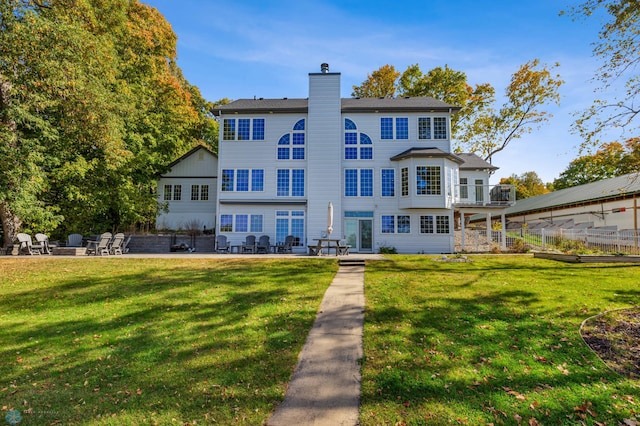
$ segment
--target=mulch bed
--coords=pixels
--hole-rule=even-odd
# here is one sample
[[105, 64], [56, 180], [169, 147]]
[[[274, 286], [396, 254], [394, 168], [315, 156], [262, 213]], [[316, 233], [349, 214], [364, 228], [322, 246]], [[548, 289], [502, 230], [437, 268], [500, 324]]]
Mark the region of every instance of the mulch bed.
[[635, 379], [640, 378], [640, 307], [622, 310], [612, 311], [590, 318], [583, 323], [581, 333], [585, 342], [609, 367], [620, 374]]

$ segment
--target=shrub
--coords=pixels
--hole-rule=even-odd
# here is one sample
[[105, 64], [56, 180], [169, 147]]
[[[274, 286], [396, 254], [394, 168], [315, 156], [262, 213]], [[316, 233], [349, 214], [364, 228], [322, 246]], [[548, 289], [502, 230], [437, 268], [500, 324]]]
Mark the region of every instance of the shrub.
[[530, 247], [526, 244], [522, 238], [516, 238], [510, 248], [510, 251], [514, 253], [526, 253], [530, 251]]
[[379, 249], [379, 253], [382, 254], [397, 254], [397, 251], [395, 247], [380, 246]]

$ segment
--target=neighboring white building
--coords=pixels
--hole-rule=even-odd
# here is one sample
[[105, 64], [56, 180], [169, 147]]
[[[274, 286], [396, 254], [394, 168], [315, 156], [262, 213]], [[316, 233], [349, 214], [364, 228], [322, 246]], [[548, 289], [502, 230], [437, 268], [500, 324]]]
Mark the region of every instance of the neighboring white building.
[[[377, 252], [380, 247], [393, 247], [400, 253], [449, 253], [454, 251], [454, 209], [463, 213], [501, 212], [513, 202], [513, 189], [507, 186], [489, 187], [489, 176], [496, 168], [472, 154], [453, 154], [450, 136], [450, 118], [459, 108], [429, 97], [366, 99], [340, 97], [340, 73], [330, 72], [327, 64], [322, 64], [321, 73], [309, 73], [309, 99], [241, 99], [216, 108], [214, 112], [220, 123], [217, 206], [210, 211], [218, 216], [216, 232], [227, 236], [233, 244], [239, 244], [248, 235], [269, 235], [272, 243], [281, 242], [288, 234], [297, 237], [300, 244], [297, 250], [303, 251], [318, 238], [328, 236], [328, 204], [333, 206], [333, 230], [330, 236], [346, 240], [353, 252]], [[178, 203], [172, 203], [169, 210], [178, 217], [173, 205], [179, 206], [183, 216], [187, 211]], [[163, 185], [175, 185], [176, 181], [168, 180]], [[199, 174], [189, 173], [191, 180]], [[202, 171], [204, 176], [212, 171]]]
[[216, 225], [217, 179], [218, 160], [216, 155], [204, 146], [197, 146], [169, 165], [169, 171], [161, 175], [157, 185], [158, 201], [167, 207], [166, 211], [161, 211], [156, 220], [156, 228], [160, 230], [171, 230], [175, 231], [184, 230], [214, 230]]
[[591, 229], [606, 228], [612, 230], [638, 232], [638, 216], [640, 192], [640, 175], [636, 173], [625, 175], [560, 190], [537, 196], [519, 200], [517, 205], [506, 210], [507, 227], [513, 229], [521, 229], [525, 223], [528, 229], [551, 229], [555, 228], [572, 229]]

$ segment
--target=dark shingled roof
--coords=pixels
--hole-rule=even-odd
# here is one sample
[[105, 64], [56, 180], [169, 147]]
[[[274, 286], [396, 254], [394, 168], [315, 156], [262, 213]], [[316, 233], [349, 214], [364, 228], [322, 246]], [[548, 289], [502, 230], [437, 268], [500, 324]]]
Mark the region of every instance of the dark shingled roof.
[[456, 153], [464, 162], [459, 168], [462, 170], [487, 170], [494, 171], [498, 169], [498, 167], [494, 166], [475, 154], [471, 153]]
[[390, 158], [391, 161], [397, 161], [409, 158], [447, 158], [459, 164], [463, 164], [464, 160], [455, 154], [446, 152], [440, 149], [436, 148], [425, 148], [413, 147], [398, 154]]
[[[371, 112], [458, 112], [460, 108], [430, 97], [407, 97], [403, 98], [341, 98], [341, 110], [345, 113]], [[295, 98], [269, 99], [257, 98], [259, 99], [239, 99], [228, 104], [215, 107], [212, 111], [214, 115], [239, 113], [244, 114], [279, 113], [306, 113], [308, 109], [308, 99]]]

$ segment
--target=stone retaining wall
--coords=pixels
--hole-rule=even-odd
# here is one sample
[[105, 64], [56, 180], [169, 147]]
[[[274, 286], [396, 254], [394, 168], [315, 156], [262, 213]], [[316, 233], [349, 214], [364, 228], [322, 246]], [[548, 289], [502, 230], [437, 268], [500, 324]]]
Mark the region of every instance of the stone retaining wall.
[[172, 252], [172, 247], [176, 247], [173, 251], [186, 251], [190, 249], [197, 252], [210, 253], [215, 252], [215, 235], [206, 235], [192, 236], [180, 234], [168, 235], [132, 235], [131, 240], [128, 245], [129, 253], [167, 253]]

